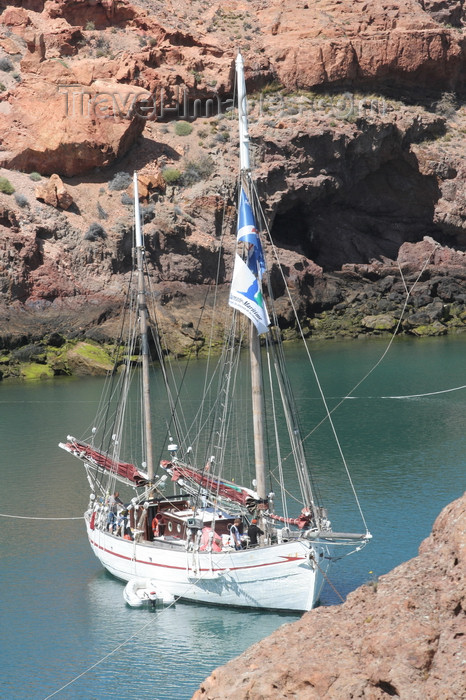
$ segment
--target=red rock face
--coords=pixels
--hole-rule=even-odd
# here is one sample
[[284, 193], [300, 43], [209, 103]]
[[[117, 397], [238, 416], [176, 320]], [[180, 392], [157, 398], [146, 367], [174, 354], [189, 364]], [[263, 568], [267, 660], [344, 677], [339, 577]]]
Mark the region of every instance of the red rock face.
[[267, 38], [264, 45], [268, 57], [280, 80], [289, 87], [306, 89], [315, 86], [336, 84], [382, 86], [393, 85], [441, 87], [449, 84], [452, 90], [464, 80], [462, 69], [465, 60], [461, 37], [457, 30], [448, 28], [435, 21], [434, 16], [423, 10], [418, 0], [407, 0], [403, 3], [376, 1], [336, 2], [332, 0], [322, 0], [318, 2], [300, 3], [299, 10], [293, 0], [270, 2], [267, 8], [259, 13], [260, 23]]
[[125, 23], [133, 19], [137, 14], [137, 10], [130, 4], [124, 0], [99, 0], [95, 3], [90, 0], [75, 0], [72, 2], [65, 2], [62, 0], [53, 0], [47, 3], [46, 11], [51, 18], [62, 17], [71, 24], [83, 26], [92, 21], [97, 29], [101, 29], [111, 25]]
[[[96, 78], [105, 78], [119, 84], [130, 81], [149, 91], [163, 90], [172, 97], [176, 86], [183, 85], [203, 98], [212, 93], [212, 84], [220, 95], [232, 89], [232, 62], [234, 47], [225, 42], [227, 31], [241, 32], [248, 48], [245, 52], [247, 76], [251, 86], [263, 84], [276, 76], [289, 89], [336, 85], [386, 87], [399, 85], [453, 90], [463, 84], [465, 57], [460, 32], [444, 24], [447, 20], [460, 27], [464, 21], [464, 8], [459, 2], [383, 2], [340, 2], [321, 0], [317, 3], [272, 0], [255, 4], [232, 2], [226, 10], [221, 4], [212, 6], [205, 15], [196, 15], [188, 4], [185, 12], [151, 13], [151, 6], [137, 7], [124, 0], [77, 1], [51, 0], [47, 3], [31, 1], [7, 3], [0, 23], [28, 41], [29, 50], [21, 62], [23, 86], [18, 86], [9, 101], [19, 116], [13, 128], [13, 118], [3, 114], [0, 119], [0, 134], [11, 132], [2, 147], [12, 154], [1, 161], [5, 167], [39, 169], [38, 160], [44, 153], [45, 173], [76, 174], [107, 165], [133, 143], [143, 126], [132, 124], [122, 128], [103, 128], [100, 123], [95, 130], [76, 125], [75, 145], [71, 144], [69, 124], [60, 118], [55, 123], [56, 141], [61, 133], [67, 156], [50, 145], [46, 121], [38, 121], [33, 128], [23, 114], [39, 106], [46, 96], [48, 86], [74, 82], [92, 87]], [[82, 58], [89, 40], [110, 44], [104, 31], [111, 26], [115, 28], [129, 27], [146, 42], [143, 48], [119, 51], [117, 57]], [[50, 63], [63, 56], [71, 58], [68, 69]], [[101, 35], [95, 37], [86, 28], [91, 26]], [[44, 142], [37, 156], [36, 141]], [[15, 143], [19, 121], [21, 138]], [[56, 114], [54, 102], [49, 108]], [[67, 163], [62, 170], [59, 161]]]
[[327, 608], [320, 608], [305, 614], [301, 620], [283, 627], [213, 673], [193, 696], [193, 700], [272, 698], [298, 697], [308, 700], [347, 700], [352, 697], [382, 700], [390, 696], [409, 699], [420, 698], [463, 698], [466, 681], [464, 646], [466, 603], [466, 495], [445, 508], [436, 520], [431, 536], [422, 543], [417, 557], [400, 566], [371, 585], [363, 586], [350, 595], [344, 605]]
[[[114, 93], [124, 102], [125, 92], [130, 94], [130, 100], [137, 94], [148, 94], [145, 90], [122, 88], [110, 80], [91, 89], [75, 82], [69, 72], [56, 62], [52, 62], [48, 76], [53, 72], [55, 83], [39, 79], [20, 85], [10, 103], [11, 108], [8, 115], [0, 115], [1, 131], [0, 141], [2, 148], [0, 155], [0, 167], [21, 170], [27, 172], [38, 171], [45, 175], [58, 172], [68, 177], [88, 172], [98, 167], [106, 167], [128, 150], [143, 130], [145, 123], [136, 116], [128, 118], [125, 113], [120, 117], [114, 107]], [[12, 124], [21, 125], [19, 129], [14, 129]]]
[[[352, 1], [231, 0], [228, 4], [165, 1], [61, 0], [0, 2], [0, 52], [7, 51], [15, 69], [0, 73], [0, 166], [35, 206], [20, 208], [12, 197], [0, 194], [0, 235], [13, 247], [14, 232], [26, 236], [20, 247], [43, 252], [43, 256], [11, 254], [16, 264], [9, 268], [10, 251], [0, 247], [3, 286], [0, 306], [33, 299], [35, 311], [41, 303], [53, 305], [59, 323], [65, 306], [64, 332], [84, 316], [80, 304], [96, 302], [88, 317], [95, 323], [97, 306], [118, 308], [132, 248], [123, 220], [131, 216], [119, 193], [107, 191], [107, 183], [118, 170], [143, 172], [141, 193], [155, 207], [156, 227], [147, 229], [154, 280], [163, 296], [169, 326], [175, 317], [181, 328], [202, 295], [200, 287], [215, 278], [223, 214], [234, 220], [232, 194], [238, 165], [236, 154], [237, 133], [229, 120], [196, 118], [192, 137], [178, 140], [172, 126], [179, 113], [155, 122], [128, 106], [150, 96], [160, 112], [162, 97], [173, 105], [186, 87], [190, 101], [231, 97], [234, 89], [233, 59], [238, 45], [243, 49], [249, 93], [277, 79], [291, 91], [284, 98], [300, 100], [295, 88], [320, 89], [304, 95], [308, 111], [283, 109], [279, 119], [273, 106], [259, 116], [257, 105], [251, 116], [251, 136], [255, 145], [255, 174], [275, 242], [281, 249], [286, 277], [306, 318], [339, 306], [350, 295], [356, 316], [362, 303], [355, 288], [375, 280], [381, 295], [404, 293], [395, 262], [407, 242], [415, 244], [404, 264], [413, 271], [424, 264], [424, 236], [437, 238], [442, 245], [442, 261], [431, 265], [430, 274], [456, 275], [453, 287], [424, 282], [426, 299], [463, 298], [465, 281], [456, 260], [455, 246], [466, 246], [466, 197], [461, 111], [453, 109], [457, 135], [447, 142], [449, 114], [434, 107], [409, 111], [404, 104], [377, 96], [384, 108], [373, 116], [355, 90], [365, 86], [378, 91], [434, 88], [447, 93], [463, 85], [465, 60], [462, 35], [457, 28], [465, 25], [465, 5], [460, 0]], [[34, 186], [21, 171], [72, 178], [65, 186], [75, 202], [52, 226], [48, 209], [34, 200]], [[165, 187], [160, 171], [166, 166], [182, 171], [187, 160], [208, 154], [215, 166], [210, 178], [191, 187]], [[351, 92], [352, 110], [335, 108], [330, 91], [338, 85]], [[93, 241], [84, 241], [85, 231], [101, 216], [108, 237]], [[281, 327], [290, 328], [290, 306], [283, 297], [278, 302]], [[364, 313], [373, 321], [378, 306], [387, 307], [387, 299], [378, 297]], [[271, 272], [279, 297], [285, 293], [283, 280], [276, 265]], [[231, 268], [228, 254], [220, 264], [221, 283], [226, 281]], [[31, 326], [42, 320], [30, 315]]]

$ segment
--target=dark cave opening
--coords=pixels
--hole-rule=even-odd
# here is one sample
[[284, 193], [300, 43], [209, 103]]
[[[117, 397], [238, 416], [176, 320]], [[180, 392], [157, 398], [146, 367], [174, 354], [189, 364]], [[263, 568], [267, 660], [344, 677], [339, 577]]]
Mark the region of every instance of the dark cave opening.
[[290, 249], [302, 254], [306, 257], [312, 259], [318, 254], [318, 249], [313, 244], [312, 233], [309, 222], [312, 220], [312, 207], [303, 200], [298, 199], [280, 208], [275, 217], [273, 222], [272, 233], [272, 237], [275, 243], [280, 247]]
[[353, 163], [353, 173], [340, 181], [340, 185], [328, 195], [329, 187], [322, 188], [322, 194], [313, 191], [311, 196], [305, 188], [284, 194], [274, 218], [271, 233], [273, 239], [278, 247], [292, 250], [314, 261], [326, 271], [340, 270], [343, 264], [363, 264], [375, 259], [389, 258], [396, 261], [399, 249], [404, 242], [417, 242], [430, 235], [442, 243], [449, 237], [434, 222], [434, 211], [440, 192], [436, 179], [420, 173], [416, 162], [409, 162], [400, 156], [382, 164], [377, 170], [358, 180], [357, 166]]

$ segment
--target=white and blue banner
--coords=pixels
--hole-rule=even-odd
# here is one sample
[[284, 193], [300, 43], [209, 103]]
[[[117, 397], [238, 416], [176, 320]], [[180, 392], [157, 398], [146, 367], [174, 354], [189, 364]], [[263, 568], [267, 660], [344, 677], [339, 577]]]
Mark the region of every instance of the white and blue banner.
[[246, 263], [237, 253], [236, 255], [229, 300], [229, 305], [247, 316], [254, 324], [259, 334], [265, 333], [269, 331], [268, 327], [270, 322], [261, 292], [260, 281], [265, 271], [265, 261], [259, 236], [251, 206], [243, 189], [241, 189], [239, 205], [237, 239], [238, 243], [243, 242], [248, 246], [248, 254]]
[[253, 212], [248, 199], [243, 189], [241, 189], [239, 204], [237, 241], [249, 244], [248, 258], [248, 265], [252, 272], [261, 279], [265, 271], [265, 261], [259, 236]]
[[229, 305], [247, 316], [254, 324], [259, 334], [266, 333], [269, 331], [269, 319], [259, 286], [259, 280], [253, 273], [248, 266], [237, 253], [236, 253], [234, 270], [229, 299]]

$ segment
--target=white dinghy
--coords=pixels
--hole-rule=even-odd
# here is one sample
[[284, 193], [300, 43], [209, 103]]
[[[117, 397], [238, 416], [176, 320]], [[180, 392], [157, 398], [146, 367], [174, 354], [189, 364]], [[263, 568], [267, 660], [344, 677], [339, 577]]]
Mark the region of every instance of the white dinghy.
[[148, 605], [154, 607], [157, 605], [169, 605], [174, 603], [175, 599], [172, 594], [162, 591], [159, 585], [151, 579], [143, 578], [134, 578], [129, 580], [124, 589], [123, 596], [126, 603], [132, 607], [140, 607]]

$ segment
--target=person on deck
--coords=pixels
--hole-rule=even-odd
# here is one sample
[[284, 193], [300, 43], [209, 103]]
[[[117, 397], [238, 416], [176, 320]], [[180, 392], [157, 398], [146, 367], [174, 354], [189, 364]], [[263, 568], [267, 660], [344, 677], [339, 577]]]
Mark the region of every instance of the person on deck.
[[248, 528], [249, 546], [254, 547], [258, 545], [258, 536], [265, 534], [257, 525], [257, 519], [253, 519], [250, 524]]
[[119, 492], [115, 491], [113, 495], [109, 496], [108, 500], [108, 504], [109, 508], [112, 512], [116, 514], [118, 506], [124, 505], [123, 504], [123, 503], [119, 496]]
[[117, 515], [118, 506], [124, 505], [119, 496], [119, 492], [115, 491], [114, 494], [109, 496], [107, 502], [108, 507], [107, 524], [107, 530], [113, 533], [116, 529]]
[[165, 526], [163, 522], [163, 517], [161, 513], [157, 513], [152, 521], [152, 529], [154, 538], [162, 536], [164, 534]]
[[234, 547], [237, 551], [242, 549], [242, 532], [241, 534], [242, 527], [242, 523], [241, 519], [237, 518], [234, 522], [230, 529], [230, 545]]

